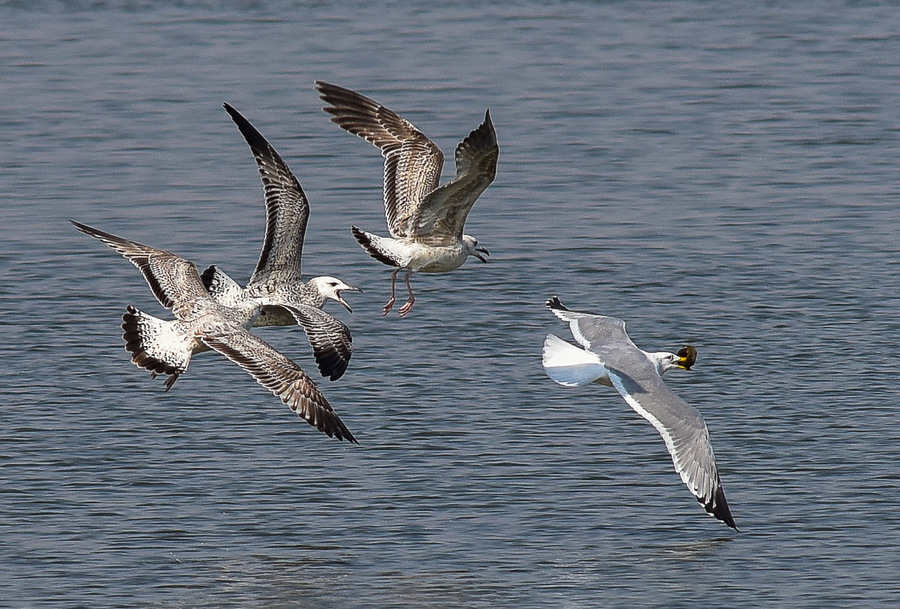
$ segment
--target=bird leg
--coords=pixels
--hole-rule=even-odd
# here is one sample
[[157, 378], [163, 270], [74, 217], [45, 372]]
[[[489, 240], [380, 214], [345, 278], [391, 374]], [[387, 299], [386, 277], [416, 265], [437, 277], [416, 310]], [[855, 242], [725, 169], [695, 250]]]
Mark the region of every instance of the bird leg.
[[175, 372], [169, 377], [165, 383], [165, 392], [168, 392], [177, 380], [179, 377], [179, 373]]
[[408, 292], [408, 300], [399, 310], [399, 316], [402, 317], [406, 315], [411, 309], [415, 301], [415, 299], [410, 283], [410, 278], [413, 271], [408, 271], [405, 276], [404, 279]]
[[389, 300], [386, 304], [383, 309], [383, 315], [387, 315], [390, 311], [392, 307], [395, 302], [395, 287], [396, 279], [397, 275], [401, 269], [397, 268], [391, 275], [391, 296]]

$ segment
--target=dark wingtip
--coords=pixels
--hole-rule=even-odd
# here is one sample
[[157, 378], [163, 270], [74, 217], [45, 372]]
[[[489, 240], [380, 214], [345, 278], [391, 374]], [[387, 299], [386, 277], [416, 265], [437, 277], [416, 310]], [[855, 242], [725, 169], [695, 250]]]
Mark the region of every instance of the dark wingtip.
[[562, 310], [566, 311], [569, 310], [567, 307], [562, 304], [558, 296], [555, 295], [546, 301], [546, 306], [551, 309]]
[[232, 119], [243, 132], [242, 124], [249, 123], [245, 117], [234, 107], [227, 102], [223, 102], [223, 107]]
[[[337, 425], [333, 432], [336, 438], [341, 441], [346, 440], [351, 443], [359, 445], [358, 441], [338, 416], [334, 413], [334, 418]], [[331, 437], [331, 432], [327, 434]]]
[[216, 265], [211, 265], [202, 272], [200, 276], [203, 284], [206, 290], [209, 291], [212, 285], [213, 280], [217, 269]]
[[261, 151], [274, 150], [268, 141], [259, 130], [254, 127], [252, 123], [237, 110], [225, 102], [223, 106], [234, 122], [250, 147]]
[[112, 237], [114, 240], [118, 238], [110, 234], [77, 221], [70, 219], [70, 222], [81, 232], [95, 238], [99, 238], [99, 236], [108, 237]]
[[707, 511], [716, 518], [720, 520], [736, 531], [740, 532], [734, 520], [727, 503], [723, 489], [720, 485], [716, 492], [715, 498], [711, 505], [705, 505]]

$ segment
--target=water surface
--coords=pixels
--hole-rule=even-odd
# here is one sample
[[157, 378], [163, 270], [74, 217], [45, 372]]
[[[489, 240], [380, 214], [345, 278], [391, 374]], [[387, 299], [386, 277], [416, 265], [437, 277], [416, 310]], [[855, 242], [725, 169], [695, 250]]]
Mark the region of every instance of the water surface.
[[[898, 600], [900, 419], [895, 375], [900, 283], [897, 168], [900, 163], [900, 18], [895, 7], [868, 3], [770, 4], [530, 2], [507, 3], [256, 3], [54, 2], [0, 5], [0, 211], [0, 351], [5, 372], [0, 383], [0, 600], [3, 606], [314, 607], [694, 607], [699, 602], [731, 607], [893, 607]], [[225, 100], [237, 107], [269, 138], [295, 171], [313, 205], [303, 264], [307, 276], [330, 273], [366, 290], [352, 296], [353, 314], [332, 310], [353, 328], [356, 351], [346, 377], [321, 387], [362, 445], [331, 441], [300, 421], [237, 367], [210, 353], [199, 357], [170, 393], [127, 361], [118, 324], [127, 303], [164, 316], [133, 266], [71, 228], [70, 217], [247, 278], [255, 265], [265, 220], [260, 185], [250, 152], [220, 105]], [[351, 238], [350, 224], [383, 233], [380, 157], [374, 148], [329, 123], [312, 86], [317, 78], [361, 90], [405, 115], [443, 147], [452, 177], [452, 150], [490, 108], [502, 147], [497, 179], [476, 204], [466, 228], [493, 253], [490, 264], [469, 263], [449, 275], [414, 277], [418, 304], [405, 320], [379, 314], [389, 292], [389, 270], [367, 257]], [[567, 389], [550, 382], [539, 367], [545, 333], [567, 331], [542, 305], [554, 293], [574, 308], [622, 317], [638, 345], [655, 350], [696, 344], [701, 356], [693, 374], [669, 374], [671, 386], [705, 414], [739, 535], [705, 515], [677, 478], [660, 438], [607, 387]], [[299, 329], [270, 328], [258, 333], [312, 372], [306, 341]]]

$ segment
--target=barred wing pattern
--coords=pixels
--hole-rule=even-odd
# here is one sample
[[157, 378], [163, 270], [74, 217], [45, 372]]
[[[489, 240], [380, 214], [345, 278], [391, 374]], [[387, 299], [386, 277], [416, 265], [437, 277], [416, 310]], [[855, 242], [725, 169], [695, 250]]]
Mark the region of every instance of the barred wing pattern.
[[245, 370], [260, 384], [282, 400], [293, 411], [311, 425], [331, 437], [358, 443], [353, 435], [341, 420], [315, 384], [303, 370], [292, 361], [261, 340], [247, 331], [200, 337], [203, 342], [229, 359]]
[[333, 116], [332, 121], [345, 130], [370, 142], [380, 149], [385, 159], [384, 172], [384, 201], [387, 223], [391, 235], [398, 238], [410, 236], [412, 229], [411, 224], [426, 196], [438, 186], [444, 162], [443, 154], [437, 146], [410, 122], [372, 99], [348, 89], [317, 80], [316, 85], [322, 99], [331, 106], [323, 108]]
[[75, 221], [70, 221], [78, 230], [99, 240], [122, 255], [140, 270], [155, 297], [166, 309], [174, 309], [185, 306], [191, 306], [197, 298], [208, 298], [196, 266], [191, 262], [166, 250], [155, 248], [125, 239]]
[[282, 305], [282, 308], [290, 312], [294, 317], [296, 321], [304, 330], [312, 347], [321, 374], [333, 380], [340, 378], [346, 370], [352, 355], [352, 337], [349, 329], [344, 323], [321, 309], [304, 305]]
[[264, 137], [243, 115], [226, 102], [224, 107], [238, 127], [248, 144], [256, 160], [263, 185], [266, 207], [266, 226], [264, 242], [256, 268], [247, 287], [275, 276], [282, 281], [299, 281], [301, 277], [301, 261], [303, 245], [310, 209], [308, 200], [299, 182], [283, 159]]

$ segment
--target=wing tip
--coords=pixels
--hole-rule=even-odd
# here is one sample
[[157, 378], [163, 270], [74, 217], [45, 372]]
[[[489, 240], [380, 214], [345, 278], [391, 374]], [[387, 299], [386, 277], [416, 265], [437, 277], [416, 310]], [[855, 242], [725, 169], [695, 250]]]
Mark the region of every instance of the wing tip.
[[337, 414], [332, 411], [321, 421], [321, 424], [316, 426], [318, 430], [324, 433], [328, 436], [341, 441], [345, 440], [353, 444], [359, 445], [359, 442]]
[[[738, 532], [742, 531], [737, 527], [726, 500], [723, 488], [720, 483], [717, 487], [714, 499], [704, 505], [705, 510], [712, 516], [721, 521], [731, 528]], [[699, 502], [703, 503], [702, 498]]]
[[569, 309], [564, 305], [563, 305], [558, 296], [559, 295], [554, 295], [546, 301], [545, 305], [551, 310], [555, 310], [568, 311]]
[[262, 152], [267, 151], [274, 151], [271, 145], [258, 129], [240, 112], [235, 108], [226, 102], [222, 105], [236, 125], [248, 144], [253, 149], [257, 149]]

